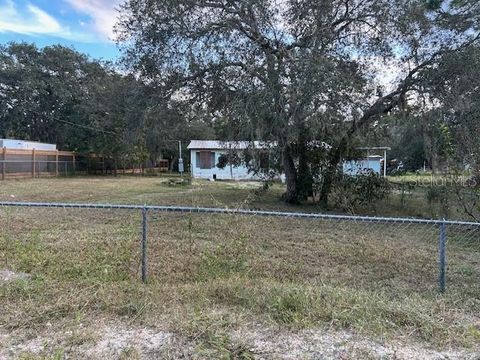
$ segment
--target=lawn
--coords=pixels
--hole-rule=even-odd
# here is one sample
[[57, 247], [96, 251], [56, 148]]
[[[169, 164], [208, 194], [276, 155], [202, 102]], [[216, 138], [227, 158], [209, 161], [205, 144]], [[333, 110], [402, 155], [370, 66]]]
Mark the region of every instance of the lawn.
[[[317, 358], [322, 354], [327, 358], [424, 358], [447, 355], [454, 358], [478, 358], [480, 342], [480, 248], [475, 240], [466, 243], [452, 235], [448, 253], [448, 289], [444, 295], [437, 292], [437, 228], [428, 226], [370, 224], [230, 215], [173, 214], [149, 214], [148, 284], [140, 282], [140, 240], [141, 214], [135, 211], [2, 208], [0, 212], [0, 269], [26, 274], [26, 278], [0, 281], [0, 358], [206, 358]], [[191, 185], [174, 185], [164, 178], [132, 177], [98, 178], [40, 179], [0, 182], [0, 201], [37, 201], [210, 206], [315, 211], [313, 206], [294, 208], [279, 202], [282, 186], [276, 185], [266, 192], [260, 190], [260, 184], [194, 181]]]

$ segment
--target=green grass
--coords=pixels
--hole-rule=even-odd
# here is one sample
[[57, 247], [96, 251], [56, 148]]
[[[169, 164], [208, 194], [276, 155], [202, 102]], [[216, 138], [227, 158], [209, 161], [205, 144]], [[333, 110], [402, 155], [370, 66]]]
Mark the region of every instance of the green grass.
[[[79, 322], [93, 328], [98, 318], [116, 319], [143, 326], [159, 327], [189, 339], [196, 344], [196, 352], [206, 358], [251, 358], [250, 346], [231, 337], [231, 332], [251, 326], [278, 327], [293, 330], [312, 328], [346, 329], [376, 339], [398, 339], [422, 341], [439, 348], [454, 347], [474, 348], [480, 341], [480, 285], [479, 248], [475, 242], [464, 244], [454, 237], [449, 248], [448, 292], [440, 296], [437, 291], [437, 243], [438, 229], [426, 226], [384, 225], [291, 219], [263, 218], [250, 216], [185, 214], [149, 214], [148, 284], [140, 283], [140, 214], [131, 211], [9, 208], [0, 210], [0, 267], [30, 274], [32, 279], [0, 284], [0, 326], [12, 331], [36, 331], [50, 324], [66, 324], [75, 329]], [[10, 181], [0, 184], [0, 200], [36, 201], [97, 202], [259, 207], [284, 210], [291, 208], [278, 202], [279, 184], [268, 192], [255, 195], [258, 183], [194, 182], [189, 186], [171, 187], [161, 178], [86, 178]], [[72, 347], [83, 339], [70, 338]], [[52, 357], [59, 348], [46, 352]], [[136, 350], [125, 349], [125, 357]]]

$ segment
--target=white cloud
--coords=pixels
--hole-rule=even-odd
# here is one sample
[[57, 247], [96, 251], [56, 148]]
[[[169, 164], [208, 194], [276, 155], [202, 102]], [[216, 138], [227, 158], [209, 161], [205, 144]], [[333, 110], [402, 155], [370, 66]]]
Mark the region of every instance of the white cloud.
[[52, 16], [40, 8], [32, 4], [28, 4], [25, 8], [19, 9], [12, 0], [5, 0], [0, 6], [0, 32], [10, 32], [28, 35], [46, 35], [55, 36], [67, 39], [81, 41], [88, 41], [92, 38], [85, 34], [77, 33], [72, 32], [69, 28], [62, 25]]
[[118, 18], [118, 13], [116, 9], [122, 1], [120, 0], [64, 0], [73, 8], [78, 12], [89, 16], [92, 20], [90, 25], [93, 30], [105, 39], [114, 40], [114, 34], [113, 30]]

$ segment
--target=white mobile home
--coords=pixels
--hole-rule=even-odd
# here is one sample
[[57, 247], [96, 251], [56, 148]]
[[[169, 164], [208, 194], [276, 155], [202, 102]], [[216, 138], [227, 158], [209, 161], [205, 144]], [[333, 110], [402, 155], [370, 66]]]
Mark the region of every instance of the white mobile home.
[[191, 170], [191, 174], [193, 178], [228, 180], [260, 180], [257, 176], [249, 172], [247, 166], [243, 165], [235, 166], [229, 164], [223, 168], [217, 167], [221, 156], [226, 155], [233, 151], [238, 152], [251, 148], [265, 149], [266, 147], [259, 142], [237, 141], [214, 141], [192, 140], [188, 147], [190, 152]]

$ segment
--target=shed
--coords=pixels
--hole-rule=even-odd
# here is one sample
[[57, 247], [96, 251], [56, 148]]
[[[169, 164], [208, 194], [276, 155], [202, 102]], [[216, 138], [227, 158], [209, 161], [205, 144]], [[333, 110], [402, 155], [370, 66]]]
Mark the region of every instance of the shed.
[[250, 171], [244, 164], [237, 166], [229, 165], [223, 168], [217, 167], [220, 157], [227, 154], [232, 151], [240, 151], [252, 148], [255, 149], [269, 149], [269, 143], [257, 141], [252, 142], [248, 141], [226, 141], [204, 140], [192, 140], [187, 148], [190, 152], [191, 169], [190, 170], [193, 178], [232, 180], [257, 180], [261, 179]]
[[349, 175], [356, 175], [365, 170], [371, 170], [380, 176], [382, 173], [383, 161], [383, 157], [378, 155], [373, 155], [364, 158], [350, 161], [343, 162], [343, 173]]
[[[383, 147], [362, 147], [358, 148], [358, 150], [366, 152], [366, 157], [351, 161], [347, 161], [343, 163], [343, 173], [350, 175], [354, 175], [358, 174], [361, 170], [369, 169], [381, 176], [383, 172], [383, 177], [387, 177], [386, 176], [387, 151], [391, 150], [391, 148], [382, 146]], [[383, 156], [377, 155], [371, 155], [379, 152], [384, 154]]]

